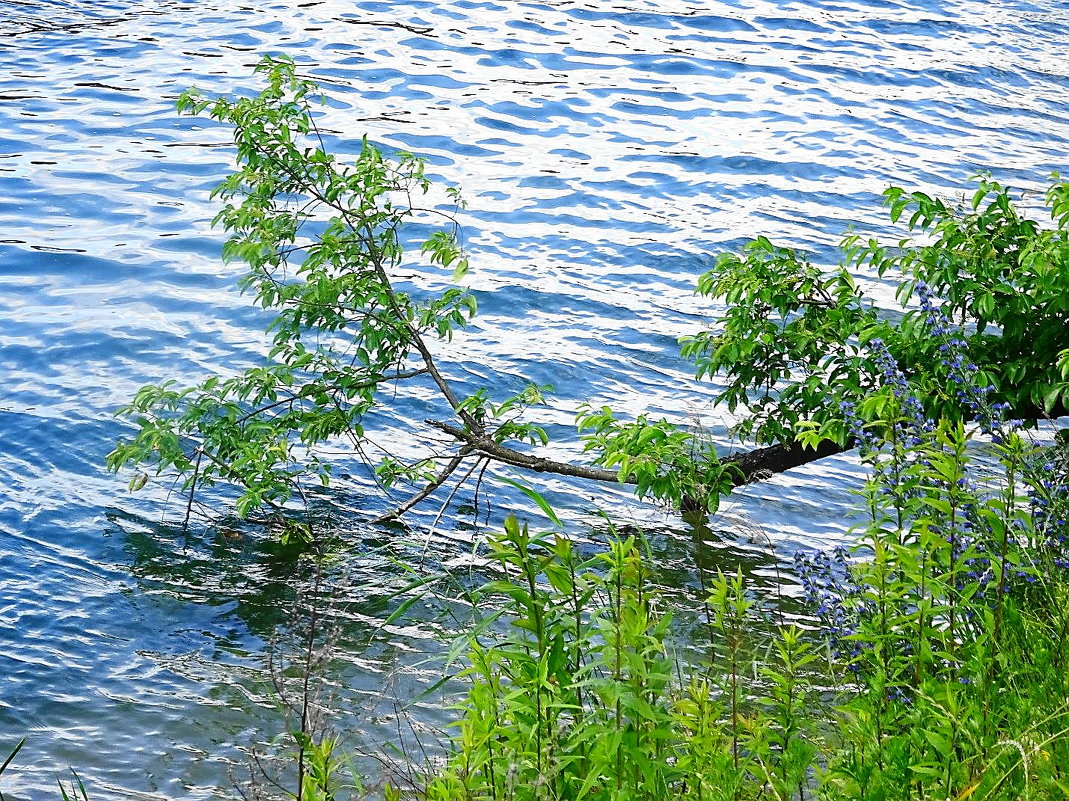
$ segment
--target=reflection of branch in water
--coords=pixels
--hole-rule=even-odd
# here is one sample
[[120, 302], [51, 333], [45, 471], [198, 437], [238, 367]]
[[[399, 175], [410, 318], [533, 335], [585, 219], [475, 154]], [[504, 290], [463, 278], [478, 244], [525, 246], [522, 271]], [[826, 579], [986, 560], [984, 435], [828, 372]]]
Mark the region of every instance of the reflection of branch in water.
[[380, 20], [370, 20], [340, 19], [339, 22], [357, 25], [365, 25], [377, 27], [386, 27], [402, 29], [414, 34], [426, 36], [433, 36], [433, 27], [426, 27], [416, 26], [394, 21]]
[[55, 11], [51, 6], [47, 9], [34, 9], [30, 3], [20, 3], [28, 12], [37, 10], [40, 16], [12, 19], [0, 21], [0, 37], [13, 37], [26, 34], [53, 33], [62, 32], [74, 34], [87, 29], [111, 26], [131, 21], [136, 17], [151, 16], [162, 16], [167, 12], [160, 10], [140, 10], [135, 15], [104, 18], [88, 18], [76, 21], [63, 22], [53, 18]]
[[533, 86], [554, 85], [561, 84], [563, 80], [542, 81], [544, 80], [522, 80], [511, 78], [493, 78], [489, 80], [492, 83], [506, 83]]

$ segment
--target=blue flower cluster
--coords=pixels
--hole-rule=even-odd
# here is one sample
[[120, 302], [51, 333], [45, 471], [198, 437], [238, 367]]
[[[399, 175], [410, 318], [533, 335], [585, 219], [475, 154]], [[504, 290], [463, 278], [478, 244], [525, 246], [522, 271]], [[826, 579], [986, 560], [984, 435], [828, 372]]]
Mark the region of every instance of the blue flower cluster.
[[[882, 339], [869, 341], [880, 387], [889, 391], [892, 407], [880, 416], [886, 418], [879, 426], [865, 423], [855, 399], [841, 399], [838, 408], [847, 430], [873, 471], [874, 519], [894, 506], [901, 545], [927, 549], [918, 531], [937, 535], [945, 544], [918, 554], [918, 563], [947, 594], [943, 599], [962, 620], [974, 620], [984, 606], [999, 601], [1008, 592], [1026, 592], [1043, 575], [1038, 566], [1051, 565], [1069, 570], [1069, 441], [1056, 460], [1047, 449], [1044, 463], [1025, 472], [1030, 514], [1013, 514], [1006, 522], [1008, 541], [997, 540], [988, 522], [993, 509], [1003, 515], [1019, 489], [963, 477], [952, 480], [933, 467], [935, 456], [945, 445], [933, 435], [937, 426], [927, 415], [914, 387]], [[807, 603], [817, 618], [833, 655], [858, 673], [872, 645], [864, 635], [874, 618], [874, 587], [863, 571], [852, 568], [846, 550], [838, 548], [830, 552], [796, 553], [795, 564]], [[962, 409], [999, 448], [1000, 458], [1007, 458], [1021, 442], [1014, 435], [1023, 427], [1020, 420], [1006, 420], [1008, 405], [991, 402], [992, 389], [966, 354], [966, 340], [925, 283], [916, 284], [925, 325], [936, 342], [949, 389]], [[899, 638], [881, 639], [882, 647], [907, 657], [912, 647], [909, 632]], [[908, 618], [916, 608], [917, 596], [907, 589], [891, 604]], [[888, 699], [909, 704], [909, 687], [887, 687]], [[938, 615], [929, 622], [938, 629], [949, 622]], [[998, 593], [993, 589], [1001, 572], [1004, 584]], [[953, 676], [957, 669], [948, 663], [943, 666]], [[932, 510], [949, 509], [944, 515]]]
[[835, 658], [853, 662], [861, 653], [866, 644], [859, 640], [847, 639], [857, 632], [859, 615], [864, 611], [863, 589], [856, 581], [846, 549], [839, 546], [831, 551], [800, 551], [795, 554], [795, 566], [804, 594], [806, 605], [813, 610], [821, 625], [823, 634], [829, 645]]
[[968, 359], [967, 344], [960, 329], [938, 303], [936, 297], [925, 281], [918, 281], [915, 286], [925, 323], [933, 339], [939, 342], [940, 363], [954, 391], [954, 396], [963, 409], [967, 409], [984, 434], [991, 435], [996, 443], [1003, 441], [1005, 429], [1018, 430], [1022, 425], [1020, 420], [1004, 420], [1010, 406], [1002, 402], [991, 402], [992, 386], [977, 381], [979, 370], [976, 364]]
[[877, 338], [870, 341], [869, 345], [880, 373], [880, 379], [884, 386], [889, 387], [898, 405], [898, 414], [893, 423], [905, 437], [905, 443], [909, 446], [914, 447], [921, 444], [924, 434], [929, 433], [933, 430], [935, 424], [926, 416], [923, 406], [902, 370], [882, 339]]

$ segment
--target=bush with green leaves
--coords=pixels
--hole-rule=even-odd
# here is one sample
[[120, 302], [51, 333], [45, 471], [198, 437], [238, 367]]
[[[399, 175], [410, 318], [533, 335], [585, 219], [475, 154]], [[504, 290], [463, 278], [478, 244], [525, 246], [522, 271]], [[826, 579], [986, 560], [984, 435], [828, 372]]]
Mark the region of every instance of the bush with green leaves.
[[[726, 384], [716, 399], [732, 412], [743, 412], [736, 432], [759, 443], [790, 443], [813, 431], [843, 447], [855, 442], [840, 408], [845, 401], [857, 407], [880, 388], [880, 352], [887, 350], [909, 377], [932, 419], [972, 420], [978, 411], [955, 392], [947, 392], [963, 369], [991, 388], [990, 402], [1007, 403], [1017, 417], [1031, 420], [1064, 413], [1069, 401], [1069, 184], [1054, 183], [1045, 197], [1055, 227], [1045, 228], [1016, 208], [1008, 188], [982, 177], [968, 205], [953, 205], [923, 193], [892, 188], [883, 193], [894, 223], [906, 218], [910, 231], [923, 235], [922, 240], [902, 239], [893, 248], [852, 233], [843, 241], [844, 264], [830, 273], [811, 263], [805, 255], [759, 236], [741, 255], [725, 254], [698, 281], [698, 293], [722, 300], [728, 305], [711, 330], [684, 339], [682, 353], [695, 361], [698, 377], [717, 376]], [[908, 310], [899, 318], [887, 315], [859, 286], [854, 276], [864, 271], [901, 277], [897, 295]], [[946, 359], [947, 342], [925, 323], [926, 311], [915, 303], [926, 295], [934, 299], [960, 331], [955, 361]]]
[[994, 425], [993, 445], [974, 442], [975, 430], [953, 421], [930, 422], [918, 417], [908, 398], [896, 393], [884, 421], [889, 438], [874, 441], [867, 426], [863, 451], [874, 472], [864, 492], [869, 516], [852, 561], [841, 550], [835, 558], [801, 559], [802, 582], [820, 618], [842, 691], [835, 710], [844, 746], [829, 752], [823, 784], [829, 798], [913, 799], [918, 798], [1065, 798], [1069, 789], [1069, 463], [1062, 447], [1035, 448], [1021, 435], [1019, 420]]
[[[532, 385], [495, 400], [485, 388], [463, 398], [437, 360], [438, 350], [476, 311], [475, 297], [455, 284], [468, 270], [454, 218], [461, 198], [453, 188], [435, 201], [423, 160], [403, 152], [391, 158], [365, 139], [354, 162], [347, 163], [327, 152], [314, 120], [312, 100], [319, 88], [299, 76], [292, 60], [268, 58], [256, 68], [268, 81], [260, 95], [232, 100], [187, 93], [178, 104], [181, 112], [207, 115], [233, 128], [238, 169], [213, 192], [224, 204], [214, 221], [231, 234], [222, 255], [248, 264], [239, 286], [272, 314], [269, 360], [230, 378], [214, 376], [187, 388], [170, 381], [144, 387], [121, 413], [137, 425], [136, 435], [120, 443], [108, 457], [108, 467], [141, 466], [130, 487], [144, 485], [149, 473], [181, 476], [191, 509], [197, 490], [221, 482], [238, 487], [237, 511], [242, 517], [263, 507], [280, 511], [309, 481], [328, 483], [332, 465], [320, 455], [322, 445], [347, 440], [356, 454], [375, 466], [380, 483], [421, 482], [427, 485], [403, 510], [424, 497], [462, 468], [469, 477], [491, 459], [533, 469], [570, 470], [511, 447], [505, 443], [545, 444], [545, 430], [523, 418], [526, 408], [541, 401], [541, 389]], [[393, 404], [431, 392], [450, 421], [429, 421], [428, 440], [444, 431], [457, 439], [454, 447], [442, 449], [428, 442], [423, 457], [404, 459], [367, 434], [366, 423], [386, 397]], [[416, 257], [403, 246], [417, 225], [437, 228], [415, 245]], [[579, 466], [572, 474], [615, 479], [615, 472]], [[399, 286], [401, 269], [420, 272], [420, 280], [406, 289]]]

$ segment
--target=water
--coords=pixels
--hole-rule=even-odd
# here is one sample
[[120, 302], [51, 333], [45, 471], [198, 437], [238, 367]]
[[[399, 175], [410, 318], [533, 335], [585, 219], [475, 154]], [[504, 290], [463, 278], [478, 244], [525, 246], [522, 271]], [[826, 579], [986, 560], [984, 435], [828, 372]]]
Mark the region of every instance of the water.
[[[1064, 2], [864, 2], [849, 0], [702, 2], [274, 2], [243, 6], [209, 0], [122, 2], [7, 0], [0, 9], [0, 563], [0, 751], [31, 738], [2, 788], [16, 798], [47, 798], [57, 770], [75, 765], [96, 798], [211, 798], [244, 775], [241, 748], [278, 730], [263, 656], [276, 633], [286, 633], [298, 568], [293, 556], [256, 531], [180, 531], [158, 522], [168, 514], [166, 488], [133, 498], [100, 465], [122, 429], [111, 415], [144, 382], [234, 370], [263, 354], [262, 317], [233, 288], [240, 267], [222, 265], [207, 194], [230, 166], [225, 130], [174, 114], [174, 100], [190, 84], [212, 93], [255, 91], [249, 68], [263, 52], [288, 52], [330, 90], [324, 121], [336, 149], [354, 151], [361, 137], [428, 157], [434, 175], [462, 186], [470, 206], [464, 222], [481, 309], [476, 328], [458, 343], [451, 370], [467, 391], [487, 381], [504, 392], [528, 377], [557, 386], [548, 420], [565, 435], [578, 402], [609, 402], [620, 411], [700, 420], [715, 433], [727, 422], [676, 356], [675, 338], [699, 329], [709, 304], [692, 296], [693, 280], [715, 254], [762, 232], [828, 259], [845, 228], [885, 231], [877, 195], [891, 182], [952, 196], [978, 170], [1030, 190], [1063, 165], [1069, 137], [1069, 29]], [[368, 747], [387, 738], [395, 723], [380, 693], [397, 680], [409, 696], [432, 671], [390, 674], [436, 648], [429, 624], [402, 629], [366, 648], [392, 588], [405, 580], [387, 558], [409, 555], [393, 536], [360, 523], [384, 505], [356, 478], [329, 497], [331, 519], [347, 542], [348, 622], [337, 669], [352, 742]], [[856, 467], [844, 458], [753, 488], [731, 503], [718, 553], [775, 582], [773, 544], [784, 550], [839, 539]], [[548, 480], [542, 487], [574, 519], [596, 503], [656, 528], [667, 580], [686, 583], [689, 541], [685, 526], [607, 489]], [[462, 555], [466, 535], [446, 524], [430, 545], [435, 559]], [[523, 506], [523, 498], [495, 489], [497, 510]], [[381, 425], [392, 433], [408, 428], [403, 408]], [[729, 525], [739, 519], [762, 529], [755, 539]], [[877, 294], [890, 300], [890, 288], [868, 276]]]

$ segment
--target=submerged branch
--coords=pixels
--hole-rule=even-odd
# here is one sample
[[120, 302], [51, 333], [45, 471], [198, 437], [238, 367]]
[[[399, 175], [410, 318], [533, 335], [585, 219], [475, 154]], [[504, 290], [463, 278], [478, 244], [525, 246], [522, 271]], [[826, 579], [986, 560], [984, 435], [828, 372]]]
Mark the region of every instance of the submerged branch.
[[423, 489], [392, 511], [373, 520], [371, 524], [379, 524], [395, 520], [420, 503], [446, 482], [461, 464], [472, 452], [472, 448], [464, 447]]
[[[724, 467], [733, 466], [736, 487], [767, 479], [792, 469], [847, 452], [856, 446], [852, 440], [843, 445], [826, 439], [814, 449], [799, 442], [787, 444], [774, 444], [722, 456], [718, 461]], [[426, 423], [462, 442], [474, 452], [481, 453], [493, 461], [539, 472], [611, 483], [636, 484], [634, 476], [622, 479], [617, 471], [590, 465], [581, 465], [533, 456], [516, 450], [495, 441], [490, 436], [473, 433], [441, 421], [425, 420]], [[1007, 416], [1033, 421], [1049, 420], [1069, 414], [1069, 410], [1060, 403], [1048, 414], [1036, 407], [1011, 410]]]

